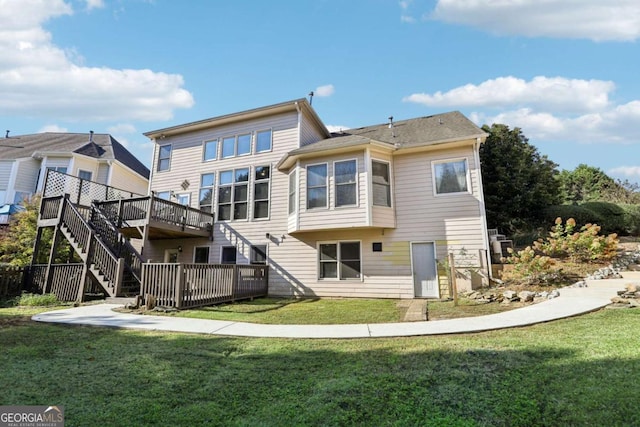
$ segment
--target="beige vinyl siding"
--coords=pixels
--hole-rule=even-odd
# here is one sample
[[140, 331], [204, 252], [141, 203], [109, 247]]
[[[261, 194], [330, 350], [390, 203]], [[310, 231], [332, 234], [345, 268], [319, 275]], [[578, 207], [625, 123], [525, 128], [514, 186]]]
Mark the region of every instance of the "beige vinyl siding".
[[[395, 193], [397, 226], [392, 234], [396, 239], [418, 241], [435, 241], [438, 259], [444, 259], [449, 252], [458, 252], [462, 250], [475, 254], [481, 249], [486, 249], [486, 238], [483, 234], [482, 218], [479, 189], [479, 170], [474, 160], [473, 147], [416, 154], [396, 156], [394, 161], [395, 183]], [[471, 184], [471, 193], [451, 194], [434, 196], [433, 180], [431, 164], [433, 161], [466, 158]]]
[[34, 193], [36, 188], [38, 177], [40, 170], [40, 161], [38, 160], [29, 158], [20, 160], [16, 163], [18, 167], [15, 186], [15, 190], [23, 192]]
[[[299, 178], [299, 225], [299, 231], [307, 231], [342, 228], [363, 227], [369, 226], [367, 212], [367, 199], [366, 195], [367, 175], [365, 168], [364, 155], [361, 151], [354, 153], [350, 153], [329, 157], [321, 157], [306, 161], [301, 163]], [[334, 163], [347, 160], [356, 160], [357, 166], [357, 184], [358, 202], [356, 206], [344, 206], [336, 207], [335, 190], [335, 178]], [[307, 208], [307, 166], [327, 163], [327, 208]]]
[[[198, 195], [201, 174], [206, 173], [216, 172], [216, 187], [218, 183], [217, 172], [221, 171], [250, 166], [275, 165], [286, 152], [296, 148], [298, 144], [297, 113], [292, 112], [244, 122], [221, 126], [208, 130], [157, 140], [154, 152], [152, 168], [153, 177], [151, 187], [152, 191], [168, 191], [172, 190], [177, 193], [191, 192], [191, 206], [198, 207]], [[253, 132], [252, 141], [255, 145], [255, 132], [266, 129], [272, 129], [272, 151], [223, 159], [218, 155], [218, 160], [203, 161], [203, 142], [209, 140]], [[167, 144], [172, 144], [170, 170], [157, 172], [157, 160], [159, 153], [159, 147]], [[186, 180], [190, 183], [186, 191], [181, 188], [182, 183]], [[218, 154], [222, 150], [219, 141], [218, 148]], [[272, 174], [275, 172], [272, 167]]]
[[317, 128], [317, 127], [313, 125], [311, 121], [305, 118], [304, 117], [300, 125], [300, 146], [304, 146], [318, 141], [324, 139], [325, 137]]
[[0, 161], [0, 190], [7, 190], [10, 179], [13, 166], [15, 161], [11, 160], [12, 161]]
[[109, 164], [103, 162], [98, 164], [98, 171], [97, 175], [94, 180], [99, 183], [105, 184], [108, 185], [109, 173], [110, 168]]
[[[326, 297], [333, 296], [379, 298], [413, 298], [413, 289], [408, 242], [394, 243], [382, 234], [381, 230], [351, 230], [297, 234], [296, 239], [288, 239], [279, 247], [270, 249], [270, 256], [276, 265], [270, 272], [270, 294], [284, 296], [319, 296]], [[360, 241], [362, 279], [345, 280], [331, 279], [318, 279], [318, 259], [317, 246], [319, 242], [339, 242], [342, 241]], [[383, 242], [383, 252], [372, 252], [372, 242]]]
[[[59, 167], [64, 167], [69, 168], [70, 161], [71, 159], [67, 157], [63, 158], [59, 157], [47, 157], [45, 161], [46, 161], [46, 167], [50, 167], [54, 168]], [[67, 173], [71, 172], [69, 169]]]
[[107, 184], [113, 187], [129, 191], [141, 195], [146, 195], [148, 191], [148, 179], [147, 179], [132, 171], [128, 168], [123, 166], [118, 162], [114, 162], [110, 165], [112, 169], [110, 182]]
[[92, 173], [92, 178], [90, 179], [94, 182], [97, 177], [98, 167], [98, 163], [96, 160], [82, 156], [75, 156], [74, 161], [74, 169], [72, 174], [75, 176], [78, 176], [80, 170], [88, 171]]

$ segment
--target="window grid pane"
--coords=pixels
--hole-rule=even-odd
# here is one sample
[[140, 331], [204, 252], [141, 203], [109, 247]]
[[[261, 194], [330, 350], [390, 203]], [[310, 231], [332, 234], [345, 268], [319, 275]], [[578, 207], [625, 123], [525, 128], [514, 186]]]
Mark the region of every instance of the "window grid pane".
[[271, 129], [267, 131], [261, 131], [257, 133], [256, 140], [256, 152], [270, 151], [272, 144], [272, 134]]
[[390, 207], [391, 205], [390, 182], [389, 175], [389, 165], [385, 163], [373, 161], [372, 166], [373, 199], [373, 204], [377, 206], [385, 206]]
[[468, 188], [466, 175], [467, 169], [466, 160], [461, 160], [459, 161], [437, 163], [434, 165], [434, 169], [436, 185], [436, 190], [437, 194], [459, 193], [468, 191]]
[[247, 134], [243, 135], [239, 135], [237, 138], [237, 153], [236, 153], [238, 156], [248, 154], [250, 154], [251, 150], [251, 134]]
[[327, 167], [326, 163], [321, 165], [313, 165], [307, 167], [307, 208], [326, 207], [327, 205]]
[[255, 172], [254, 195], [254, 206], [253, 217], [257, 219], [269, 217], [269, 204], [270, 170], [270, 166], [262, 166], [260, 167], [256, 167]]
[[222, 158], [234, 157], [235, 153], [235, 137], [227, 137], [222, 139]]
[[296, 206], [297, 183], [296, 176], [296, 172], [295, 170], [289, 174], [289, 190], [288, 213], [291, 214], [295, 212]]
[[210, 141], [206, 141], [204, 145], [204, 160], [206, 161], [211, 160], [215, 160], [217, 157], [217, 153], [218, 139]]

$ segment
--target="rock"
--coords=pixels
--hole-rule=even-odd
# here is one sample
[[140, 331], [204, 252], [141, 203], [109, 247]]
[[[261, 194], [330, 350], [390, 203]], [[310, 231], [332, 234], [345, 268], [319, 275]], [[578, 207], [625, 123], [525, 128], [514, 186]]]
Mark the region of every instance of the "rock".
[[613, 303], [611, 304], [606, 306], [606, 308], [611, 309], [623, 309], [630, 308], [632, 307], [628, 304]]
[[515, 291], [511, 290], [506, 290], [508, 291], [503, 292], [503, 296], [505, 299], [514, 300], [516, 297], [517, 299], [517, 294]]
[[547, 299], [549, 292], [545, 291], [543, 291], [536, 294], [536, 297], [544, 299]]
[[628, 304], [628, 302], [629, 300], [619, 296], [617, 297], [610, 298], [612, 303], [623, 304]]
[[640, 291], [640, 286], [636, 284], [632, 283], [629, 283], [625, 285], [625, 287], [626, 291], [630, 293], [634, 293], [638, 291]]
[[469, 294], [467, 298], [472, 299], [477, 299], [481, 297], [481, 294], [479, 292], [475, 291], [470, 294]]
[[560, 292], [557, 290], [553, 290], [552, 293], [551, 291], [547, 297], [547, 299], [552, 299], [556, 298], [560, 296]]
[[529, 302], [533, 301], [535, 294], [535, 292], [527, 291], [522, 291], [518, 293], [518, 297], [521, 301], [525, 302]]
[[635, 308], [640, 307], [640, 299], [629, 299], [628, 302], [629, 306]]

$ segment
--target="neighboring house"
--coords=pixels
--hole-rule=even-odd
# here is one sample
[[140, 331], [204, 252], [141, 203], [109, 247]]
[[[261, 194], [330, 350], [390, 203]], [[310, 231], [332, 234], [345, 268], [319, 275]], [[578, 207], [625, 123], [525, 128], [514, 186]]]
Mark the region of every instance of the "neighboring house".
[[455, 112], [352, 129], [331, 135], [305, 98], [292, 101], [144, 133], [155, 142], [150, 188], [156, 196], [215, 214], [212, 238], [150, 239], [144, 242], [144, 260], [155, 262], [245, 264], [267, 264], [269, 268], [269, 294], [285, 296], [325, 296], [393, 298], [440, 297], [446, 293], [447, 258], [451, 252], [469, 271], [457, 279], [458, 289], [468, 289], [489, 277], [488, 243], [478, 149], [488, 135], [459, 112]]
[[[15, 136], [9, 136], [7, 131], [6, 137], [0, 140], [0, 205], [9, 210], [9, 206], [18, 204], [23, 200], [42, 190], [47, 170], [52, 170], [129, 191], [133, 193], [145, 195], [148, 191], [149, 170], [123, 146], [110, 135], [89, 133], [44, 133]], [[8, 215], [0, 216], [0, 223], [8, 222]]]

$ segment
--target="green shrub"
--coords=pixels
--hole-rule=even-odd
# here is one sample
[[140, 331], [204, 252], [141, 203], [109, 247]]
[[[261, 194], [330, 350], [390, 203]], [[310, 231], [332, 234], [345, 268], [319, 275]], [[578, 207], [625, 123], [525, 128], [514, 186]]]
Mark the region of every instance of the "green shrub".
[[543, 215], [544, 223], [547, 224], [554, 223], [557, 218], [573, 218], [579, 226], [589, 224], [602, 224], [603, 218], [596, 212], [586, 208], [582, 205], [552, 205], [543, 210]]
[[551, 257], [541, 254], [529, 245], [524, 249], [519, 251], [515, 251], [510, 248], [508, 250], [510, 255], [505, 261], [514, 266], [513, 270], [507, 271], [503, 274], [503, 280], [508, 283], [514, 283], [539, 286], [542, 285], [551, 285], [563, 281], [565, 278], [561, 269], [555, 267], [555, 262]]
[[640, 236], [640, 205], [623, 204], [619, 206], [623, 209], [625, 235]]
[[37, 294], [23, 293], [22, 295], [16, 298], [16, 305], [21, 306], [44, 306], [57, 305], [61, 303], [54, 294]]
[[584, 208], [597, 214], [601, 221], [591, 221], [589, 222], [600, 224], [603, 233], [620, 233], [618, 234], [626, 233], [625, 228], [625, 212], [623, 208], [615, 203], [603, 202], [588, 202], [580, 205], [580, 207]]

